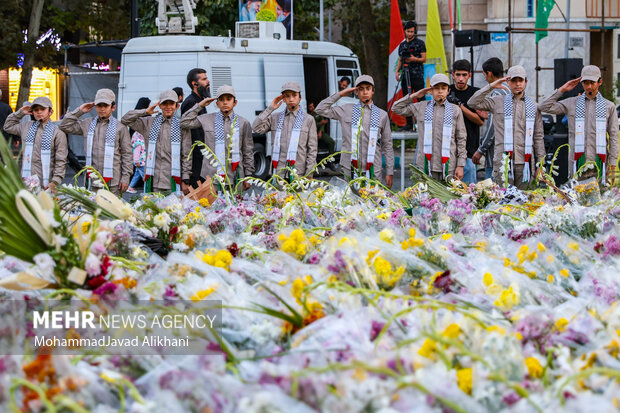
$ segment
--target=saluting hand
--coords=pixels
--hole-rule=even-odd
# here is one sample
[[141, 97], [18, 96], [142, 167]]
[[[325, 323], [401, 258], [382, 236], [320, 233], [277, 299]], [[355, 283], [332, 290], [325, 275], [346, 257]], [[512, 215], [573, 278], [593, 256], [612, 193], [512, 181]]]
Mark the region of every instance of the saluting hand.
[[146, 109], [146, 113], [149, 115], [152, 115], [158, 113], [160, 112], [154, 109], [159, 106], [160, 102], [161, 101], [157, 101], [156, 103], [150, 106]]
[[561, 87], [559, 89], [560, 92], [565, 93], [570, 91], [574, 89], [581, 81], [582, 77], [581, 77], [574, 79], [570, 80], [567, 82]]
[[86, 113], [90, 112], [95, 105], [94, 102], [88, 102], [90, 103], [85, 103], [80, 106], [80, 110], [84, 113]]
[[31, 106], [27, 105], [29, 106], [24, 106], [21, 108], [22, 112], [28, 115], [30, 115], [32, 114], [32, 110]]
[[281, 105], [283, 101], [284, 97], [284, 95], [280, 94], [282, 95], [278, 95], [276, 98], [275, 97], [271, 103], [270, 107], [275, 110], [276, 109], [278, 109]]
[[350, 87], [348, 88], [343, 90], [339, 92], [339, 95], [342, 97], [347, 96], [354, 92], [357, 92], [358, 88], [356, 87]]
[[417, 99], [419, 99], [423, 97], [432, 90], [432, 87], [426, 87], [428, 88], [421, 89], [410, 95], [412, 100]]
[[496, 89], [500, 89], [509, 90], [502, 84], [505, 82], [511, 79], [509, 77], [505, 77], [497, 80], [490, 84], [490, 87]]
[[200, 107], [205, 107], [209, 105], [214, 101], [218, 99], [214, 97], [210, 97], [204, 99], [198, 103]]

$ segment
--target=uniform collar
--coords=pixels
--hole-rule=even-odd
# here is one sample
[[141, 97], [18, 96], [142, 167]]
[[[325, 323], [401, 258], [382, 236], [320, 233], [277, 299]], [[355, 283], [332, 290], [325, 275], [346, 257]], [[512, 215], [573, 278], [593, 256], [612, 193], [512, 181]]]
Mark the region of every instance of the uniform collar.
[[373, 103], [373, 102], [371, 99], [370, 102], [367, 104], [364, 103], [360, 101], [361, 104], [363, 108], [368, 108], [368, 109], [372, 107]]
[[299, 109], [299, 105], [298, 105], [295, 110], [291, 111], [287, 108], [286, 109], [287, 115], [290, 114], [292, 114], [296, 117], [300, 108]]

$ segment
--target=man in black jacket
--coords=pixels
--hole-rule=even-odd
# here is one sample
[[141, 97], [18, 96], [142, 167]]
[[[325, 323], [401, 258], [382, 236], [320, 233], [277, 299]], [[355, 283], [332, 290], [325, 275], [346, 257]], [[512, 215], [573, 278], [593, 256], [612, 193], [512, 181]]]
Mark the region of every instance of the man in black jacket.
[[[187, 83], [193, 92], [183, 101], [181, 108], [181, 114], [183, 114], [192, 108], [192, 107], [206, 98], [210, 97], [209, 86], [210, 82], [207, 77], [206, 70], [199, 68], [194, 68], [187, 73]], [[193, 187], [197, 187], [197, 183], [201, 180], [200, 175], [202, 166], [203, 158], [200, 148], [196, 148], [192, 155], [192, 166], [191, 170], [190, 183]], [[192, 145], [197, 141], [204, 141], [204, 130], [201, 128], [191, 130]], [[208, 113], [204, 107], [198, 114], [203, 114]]]

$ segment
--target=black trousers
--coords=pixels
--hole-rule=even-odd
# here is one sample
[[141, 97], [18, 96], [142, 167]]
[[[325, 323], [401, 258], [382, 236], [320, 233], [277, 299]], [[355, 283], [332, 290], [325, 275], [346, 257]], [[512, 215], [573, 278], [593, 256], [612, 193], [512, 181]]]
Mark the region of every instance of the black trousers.
[[[406, 96], [409, 92], [408, 88], [407, 79], [409, 79], [411, 83], [411, 89], [412, 87], [411, 93], [415, 93], [417, 91], [425, 88], [425, 83], [423, 77], [415, 76], [412, 74], [407, 75], [404, 70], [401, 75], [401, 84], [403, 96]], [[413, 117], [407, 117], [407, 128], [413, 128]]]

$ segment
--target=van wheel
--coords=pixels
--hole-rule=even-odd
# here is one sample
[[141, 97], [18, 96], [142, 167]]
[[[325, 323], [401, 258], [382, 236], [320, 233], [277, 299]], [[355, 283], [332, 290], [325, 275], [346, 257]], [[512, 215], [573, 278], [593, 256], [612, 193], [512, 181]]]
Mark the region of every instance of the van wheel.
[[255, 171], [253, 176], [260, 179], [265, 180], [269, 177], [269, 166], [270, 158], [266, 156], [265, 145], [258, 143], [254, 145], [254, 157]]

